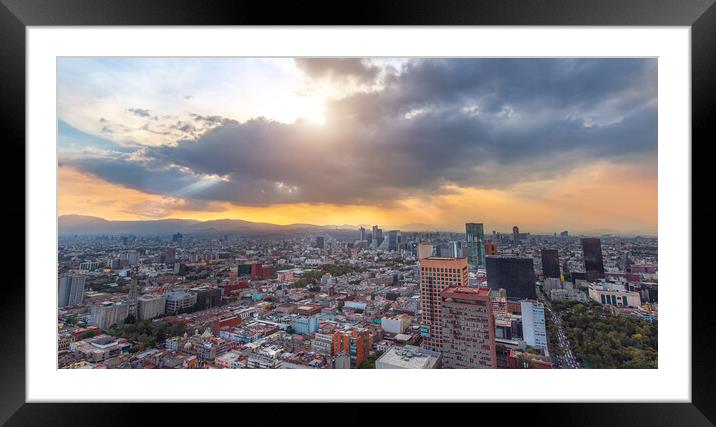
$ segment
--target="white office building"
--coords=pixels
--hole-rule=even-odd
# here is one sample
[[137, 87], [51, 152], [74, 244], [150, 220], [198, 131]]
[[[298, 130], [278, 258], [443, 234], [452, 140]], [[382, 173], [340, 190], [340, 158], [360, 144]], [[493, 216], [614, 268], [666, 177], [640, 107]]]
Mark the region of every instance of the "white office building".
[[530, 346], [542, 348], [547, 348], [547, 338], [544, 313], [544, 305], [538, 302], [527, 300], [522, 300], [521, 305], [523, 333], [523, 339]]

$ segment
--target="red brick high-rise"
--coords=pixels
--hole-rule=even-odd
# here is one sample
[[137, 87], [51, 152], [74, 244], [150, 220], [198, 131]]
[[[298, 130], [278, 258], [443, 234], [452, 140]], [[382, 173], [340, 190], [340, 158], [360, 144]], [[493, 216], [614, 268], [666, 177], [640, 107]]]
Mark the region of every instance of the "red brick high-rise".
[[495, 327], [489, 288], [454, 287], [442, 291], [440, 295], [441, 300], [442, 346], [441, 350], [443, 367], [458, 369], [497, 368], [495, 336]]
[[440, 292], [449, 287], [462, 286], [468, 286], [468, 265], [467, 258], [456, 258], [428, 257], [420, 260], [420, 297], [422, 314], [421, 321], [421, 334], [423, 338], [423, 347], [433, 351], [439, 351], [442, 345], [441, 334], [441, 324], [440, 320], [441, 312]]

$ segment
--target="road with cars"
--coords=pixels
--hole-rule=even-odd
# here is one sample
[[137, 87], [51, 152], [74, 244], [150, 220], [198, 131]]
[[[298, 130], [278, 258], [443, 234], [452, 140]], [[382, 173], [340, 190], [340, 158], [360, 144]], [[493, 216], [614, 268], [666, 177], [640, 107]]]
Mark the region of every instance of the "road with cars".
[[560, 355], [553, 351], [552, 358], [560, 368], [573, 369], [579, 369], [580, 366], [573, 354], [569, 340], [565, 335], [560, 316], [556, 313], [548, 299], [545, 298], [540, 290], [539, 295], [540, 301], [544, 304], [557, 330], [557, 341], [562, 351]]

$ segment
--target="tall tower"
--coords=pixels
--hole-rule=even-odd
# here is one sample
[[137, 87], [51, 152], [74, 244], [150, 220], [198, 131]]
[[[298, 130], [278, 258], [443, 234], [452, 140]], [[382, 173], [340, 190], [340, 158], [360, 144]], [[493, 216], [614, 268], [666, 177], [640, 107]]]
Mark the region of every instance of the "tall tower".
[[388, 250], [391, 251], [398, 251], [400, 245], [401, 235], [399, 230], [390, 230], [392, 231], [388, 231]]
[[440, 292], [442, 314], [441, 319], [443, 344], [441, 350], [443, 357], [443, 367], [456, 369], [475, 368], [496, 368], [495, 322], [490, 297], [490, 289], [486, 288], [452, 287]]
[[519, 228], [518, 226], [514, 226], [513, 229], [513, 239], [515, 243], [519, 242]]
[[422, 317], [421, 318], [421, 335], [423, 339], [423, 347], [433, 351], [441, 351], [442, 342], [441, 325], [441, 307], [440, 292], [449, 287], [461, 286], [465, 287], [468, 283], [468, 267], [466, 258], [455, 258], [429, 257], [420, 260], [420, 296]]
[[560, 271], [558, 249], [541, 249], [541, 254], [542, 270], [545, 278], [560, 278]]
[[468, 264], [473, 268], [485, 268], [484, 238], [484, 228], [482, 223], [466, 223], [466, 240]]
[[587, 280], [593, 282], [600, 278], [604, 277], [604, 269], [601, 242], [599, 238], [582, 238], [581, 241], [584, 257], [584, 261]]
[[375, 224], [372, 228], [372, 238], [374, 247], [379, 247], [383, 242], [383, 231], [376, 225]]
[[139, 267], [135, 265], [132, 269], [132, 278], [131, 283], [129, 288], [128, 299], [128, 316], [132, 316], [136, 323], [137, 318], [138, 310], [137, 311], [138, 303], [138, 296], [139, 292], [138, 287]]

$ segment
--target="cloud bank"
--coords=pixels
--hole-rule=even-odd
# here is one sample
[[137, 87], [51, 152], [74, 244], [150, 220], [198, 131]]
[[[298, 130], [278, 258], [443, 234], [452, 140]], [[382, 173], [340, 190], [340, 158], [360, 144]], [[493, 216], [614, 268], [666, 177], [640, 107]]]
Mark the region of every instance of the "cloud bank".
[[[369, 87], [326, 102], [326, 124], [321, 126], [301, 121], [289, 124], [258, 118], [241, 122], [222, 117], [190, 113], [190, 121], [179, 121], [165, 129], [146, 125], [145, 131], [174, 132], [181, 137], [173, 144], [139, 147], [130, 152], [93, 150], [81, 156], [61, 157], [61, 162], [110, 182], [149, 193], [194, 200], [224, 201], [247, 206], [263, 206], [281, 203], [312, 203], [389, 205], [400, 198], [444, 194], [455, 186], [504, 189], [519, 183], [554, 178], [597, 162], [628, 164], [656, 176], [657, 130], [657, 63], [655, 59], [420, 59], [406, 61], [400, 68], [383, 67], [357, 59], [320, 59], [295, 59], [296, 66], [303, 71], [307, 80], [351, 81], [357, 87]], [[152, 111], [132, 107], [131, 113], [152, 120]]]

